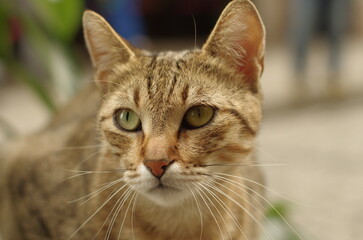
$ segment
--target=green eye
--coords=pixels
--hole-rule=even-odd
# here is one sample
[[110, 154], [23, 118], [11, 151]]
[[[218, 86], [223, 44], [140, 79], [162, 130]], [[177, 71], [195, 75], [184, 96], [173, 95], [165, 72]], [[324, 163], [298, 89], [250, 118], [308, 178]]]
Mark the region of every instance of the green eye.
[[215, 111], [213, 107], [207, 106], [199, 105], [201, 106], [196, 106], [192, 107], [185, 113], [184, 118], [184, 122], [187, 128], [191, 128], [192, 129], [201, 127], [208, 123], [212, 118]]
[[119, 109], [114, 115], [114, 121], [117, 127], [129, 131], [136, 131], [140, 130], [141, 126], [141, 122], [140, 119], [135, 112], [129, 109]]

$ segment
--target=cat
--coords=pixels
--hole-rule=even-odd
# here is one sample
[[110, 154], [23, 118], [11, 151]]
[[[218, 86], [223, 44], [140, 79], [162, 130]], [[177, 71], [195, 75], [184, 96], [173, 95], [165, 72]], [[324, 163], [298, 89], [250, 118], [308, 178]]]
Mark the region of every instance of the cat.
[[[115, 32], [101, 16], [89, 10], [85, 11], [83, 21], [85, 41], [95, 70], [95, 81], [59, 112], [43, 131], [2, 148], [0, 159], [1, 220], [0, 227], [2, 240], [48, 240], [135, 239], [178, 240], [257, 239], [263, 229], [263, 177], [255, 163], [254, 144], [261, 119], [262, 96], [259, 80], [264, 68], [265, 30], [255, 6], [248, 0], [234, 0], [227, 5], [202, 49], [177, 52], [152, 53], [134, 47]], [[24, 121], [31, 121], [31, 116], [24, 116]]]

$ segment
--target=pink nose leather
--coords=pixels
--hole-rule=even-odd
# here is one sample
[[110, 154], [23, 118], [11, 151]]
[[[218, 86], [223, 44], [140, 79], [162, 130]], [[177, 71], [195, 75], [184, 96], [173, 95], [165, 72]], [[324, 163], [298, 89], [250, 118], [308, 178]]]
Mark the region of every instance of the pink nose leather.
[[170, 163], [169, 161], [165, 160], [146, 160], [145, 162], [144, 160], [144, 165], [148, 168], [153, 175], [158, 178], [161, 178], [164, 173], [166, 168]]

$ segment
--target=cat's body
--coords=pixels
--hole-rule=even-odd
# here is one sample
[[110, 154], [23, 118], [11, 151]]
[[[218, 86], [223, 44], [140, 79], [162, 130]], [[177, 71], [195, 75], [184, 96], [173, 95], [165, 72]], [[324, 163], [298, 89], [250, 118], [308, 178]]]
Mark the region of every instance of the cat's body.
[[42, 133], [25, 139], [1, 153], [1, 218], [0, 227], [4, 240], [15, 239], [54, 239], [58, 240], [121, 239], [195, 240], [200, 239], [256, 239], [262, 223], [263, 205], [262, 178], [253, 158], [254, 142], [261, 117], [261, 97], [258, 80], [263, 68], [264, 34], [263, 26], [253, 5], [248, 1], [232, 1], [225, 10], [207, 42], [201, 50], [152, 54], [134, 48], [115, 34], [105, 21], [94, 13], [87, 12], [84, 19], [86, 40], [96, 71], [95, 77], [99, 87], [90, 86], [60, 112]]

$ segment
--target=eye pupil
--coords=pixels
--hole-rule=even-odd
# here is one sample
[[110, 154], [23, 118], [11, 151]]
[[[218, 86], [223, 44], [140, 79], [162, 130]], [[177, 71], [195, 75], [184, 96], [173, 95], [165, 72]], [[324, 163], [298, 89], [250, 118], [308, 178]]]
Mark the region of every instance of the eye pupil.
[[201, 118], [201, 110], [198, 108], [197, 110], [198, 118]]
[[114, 122], [117, 128], [118, 127], [120, 129], [130, 131], [137, 131], [141, 129], [141, 123], [140, 119], [135, 112], [129, 109], [119, 109], [114, 115]]
[[214, 108], [213, 108], [209, 106], [199, 105], [201, 106], [196, 106], [192, 107], [185, 113], [183, 121], [186, 128], [192, 129], [201, 127], [205, 125], [210, 122], [213, 117], [214, 113]]

